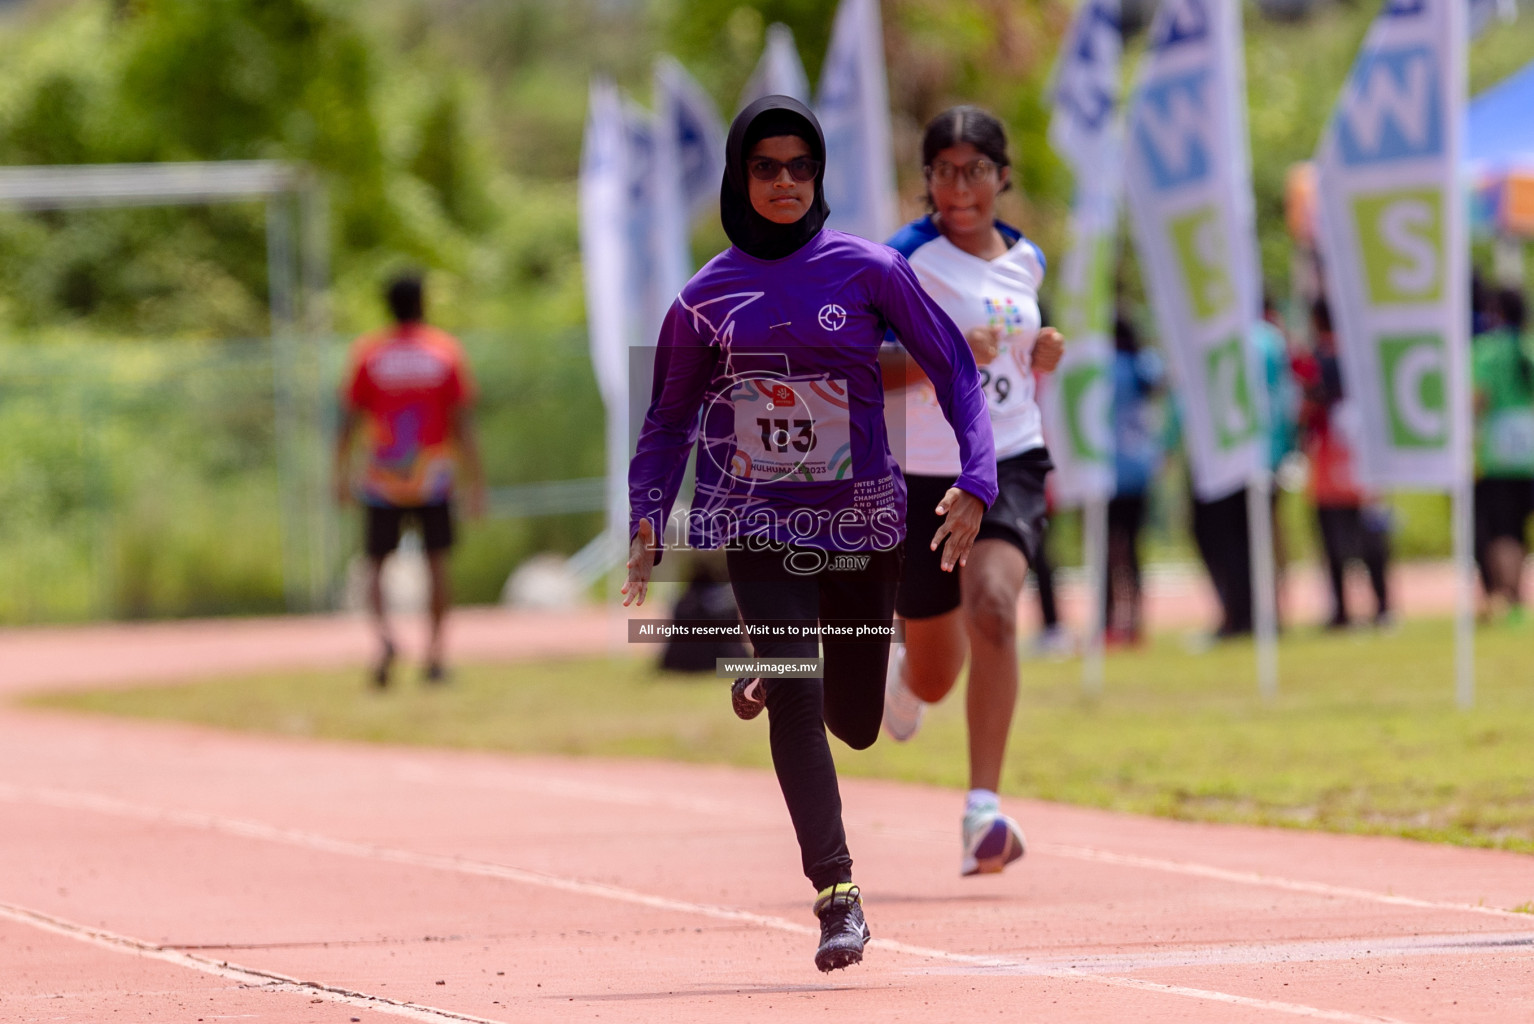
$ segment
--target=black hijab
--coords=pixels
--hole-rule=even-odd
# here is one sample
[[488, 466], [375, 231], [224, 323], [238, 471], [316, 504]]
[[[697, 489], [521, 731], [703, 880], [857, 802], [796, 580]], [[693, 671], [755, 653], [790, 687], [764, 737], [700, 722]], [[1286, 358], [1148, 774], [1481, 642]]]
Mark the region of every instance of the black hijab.
[[[787, 96], [771, 95], [756, 100], [739, 113], [730, 127], [726, 148], [726, 164], [721, 189], [721, 220], [731, 242], [749, 255], [764, 260], [782, 259], [798, 250], [821, 230], [830, 211], [824, 196], [825, 145], [822, 130], [813, 113], [803, 104]], [[790, 135], [803, 139], [822, 166], [814, 181], [814, 198], [805, 214], [793, 224], [777, 224], [762, 216], [750, 204], [746, 161], [756, 143], [764, 138]]]

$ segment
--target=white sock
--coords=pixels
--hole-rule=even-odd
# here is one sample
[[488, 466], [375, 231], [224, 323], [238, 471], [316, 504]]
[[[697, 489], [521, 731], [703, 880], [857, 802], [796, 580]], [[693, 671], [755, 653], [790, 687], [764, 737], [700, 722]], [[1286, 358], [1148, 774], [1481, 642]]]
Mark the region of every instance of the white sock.
[[999, 797], [997, 793], [989, 789], [970, 789], [967, 794], [965, 812], [969, 813], [979, 809], [994, 808], [999, 806]]

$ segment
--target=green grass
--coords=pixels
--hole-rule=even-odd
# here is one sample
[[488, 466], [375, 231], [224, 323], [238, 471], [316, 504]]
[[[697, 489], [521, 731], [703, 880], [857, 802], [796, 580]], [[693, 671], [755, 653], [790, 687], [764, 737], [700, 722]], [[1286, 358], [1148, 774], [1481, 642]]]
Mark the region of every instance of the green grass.
[[[1003, 784], [1008, 793], [1177, 818], [1398, 835], [1433, 841], [1534, 852], [1534, 684], [1530, 633], [1491, 628], [1478, 636], [1478, 700], [1472, 712], [1454, 709], [1449, 624], [1418, 621], [1391, 635], [1326, 636], [1297, 630], [1282, 643], [1281, 695], [1269, 705], [1256, 696], [1251, 646], [1237, 643], [1202, 654], [1188, 653], [1177, 637], [1161, 637], [1148, 651], [1109, 657], [1105, 693], [1095, 701], [1082, 695], [1078, 663], [1024, 663], [1023, 688]], [[506, 666], [466, 666], [450, 688], [430, 692], [410, 681], [385, 695], [365, 691], [358, 672], [289, 673], [187, 685], [36, 698], [31, 704], [71, 710], [189, 721], [245, 731], [521, 752], [653, 757], [767, 766], [765, 722], [740, 723], [731, 716], [722, 681], [656, 674], [645, 659], [585, 659]], [[937, 708], [916, 740], [901, 746], [883, 739], [865, 754], [835, 745], [844, 772], [953, 786], [965, 785], [965, 739], [961, 692]]]

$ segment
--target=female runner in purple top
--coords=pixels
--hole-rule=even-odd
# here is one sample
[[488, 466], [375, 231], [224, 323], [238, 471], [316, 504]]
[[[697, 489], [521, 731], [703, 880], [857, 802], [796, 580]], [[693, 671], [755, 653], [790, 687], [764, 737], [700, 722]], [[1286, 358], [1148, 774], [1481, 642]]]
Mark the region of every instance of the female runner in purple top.
[[643, 599], [691, 450], [696, 446], [696, 487], [691, 509], [668, 524], [694, 547], [724, 547], [736, 600], [758, 659], [824, 659], [821, 672], [739, 678], [731, 689], [736, 714], [751, 719], [766, 707], [773, 760], [800, 846], [805, 873], [815, 887], [822, 934], [815, 964], [826, 972], [860, 961], [868, 934], [843, 830], [840, 798], [826, 728], [857, 750], [878, 738], [896, 589], [903, 560], [905, 485], [887, 439], [878, 351], [887, 330], [894, 329], [931, 380], [958, 438], [962, 469], [936, 509], [943, 518], [932, 541], [948, 571], [964, 561], [997, 485], [990, 424], [972, 353], [954, 324], [924, 292], [904, 258], [890, 248], [822, 227], [828, 213], [823, 190], [824, 139], [813, 113], [792, 98], [771, 95], [748, 106], [730, 127], [721, 197], [721, 219], [734, 246], [712, 260], [687, 284], [665, 318], [656, 352], [652, 398], [630, 469], [631, 534], [625, 604]]

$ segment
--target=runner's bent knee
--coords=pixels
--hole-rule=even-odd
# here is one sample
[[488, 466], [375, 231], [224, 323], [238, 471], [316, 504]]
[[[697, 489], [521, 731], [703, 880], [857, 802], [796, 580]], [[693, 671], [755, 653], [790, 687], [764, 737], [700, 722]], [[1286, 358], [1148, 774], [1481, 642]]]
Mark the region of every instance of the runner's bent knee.
[[967, 595], [966, 613], [969, 626], [972, 633], [992, 644], [1000, 644], [1014, 641], [1017, 633], [1017, 593], [1003, 583], [982, 585], [971, 595]]

